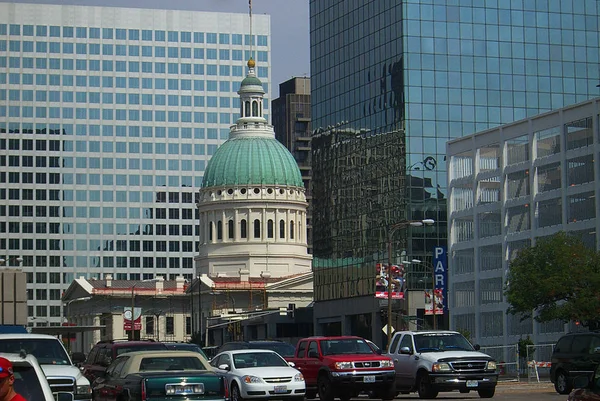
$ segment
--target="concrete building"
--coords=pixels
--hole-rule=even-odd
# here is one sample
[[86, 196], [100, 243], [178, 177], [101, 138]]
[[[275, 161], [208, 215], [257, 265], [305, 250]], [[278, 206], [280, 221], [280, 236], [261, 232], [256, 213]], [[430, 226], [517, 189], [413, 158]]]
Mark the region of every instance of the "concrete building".
[[[307, 252], [306, 212], [307, 208], [305, 189], [300, 170], [293, 156], [275, 137], [273, 126], [269, 124], [263, 113], [265, 98], [262, 83], [256, 73], [256, 61], [251, 58], [248, 62], [248, 73], [241, 83], [238, 93], [240, 97], [240, 117], [230, 129], [229, 139], [217, 149], [207, 165], [199, 195], [198, 208], [201, 228], [199, 234], [200, 246], [196, 261], [196, 272], [198, 277], [190, 291], [200, 293], [199, 314], [194, 318], [199, 332], [203, 333], [212, 328], [222, 327], [219, 323], [211, 324], [213, 318], [222, 316], [219, 310], [212, 308], [206, 299], [214, 292], [237, 292], [244, 300], [242, 304], [231, 299], [232, 303], [249, 316], [258, 311], [260, 315], [279, 312], [279, 308], [293, 304], [298, 307], [308, 306], [312, 300], [311, 256]], [[300, 330], [297, 325], [286, 336], [269, 329], [260, 329], [255, 326], [264, 324], [256, 320], [254, 330], [248, 329], [250, 338], [285, 337], [298, 337]], [[232, 331], [221, 331], [228, 335], [220, 338], [206, 336], [205, 341], [218, 344], [234, 337]], [[278, 292], [286, 287], [285, 296], [269, 301], [270, 288]], [[252, 298], [262, 291], [264, 295], [262, 302]]]
[[[238, 92], [252, 41], [254, 57], [261, 63], [255, 72], [265, 83], [265, 100], [268, 96], [270, 77], [270, 16], [253, 16], [253, 41], [248, 34], [249, 20], [246, 15], [187, 11], [32, 4], [20, 3], [0, 3], [0, 181], [3, 187], [0, 191], [0, 255], [5, 258], [22, 257], [28, 292], [28, 315], [45, 324], [60, 325], [64, 313], [60, 294], [79, 276], [100, 279], [109, 274], [117, 281], [150, 279], [161, 276], [170, 281], [181, 275], [190, 281], [194, 276], [193, 260], [198, 248], [199, 222], [195, 203], [207, 162], [229, 135], [229, 126], [238, 119], [240, 107]], [[268, 100], [261, 111], [265, 120], [269, 121]]]
[[503, 294], [506, 273], [509, 263], [520, 249], [534, 245], [537, 238], [564, 231], [577, 235], [591, 248], [598, 249], [598, 219], [600, 187], [596, 178], [600, 176], [596, 159], [600, 150], [599, 129], [600, 99], [595, 99], [508, 124], [448, 142], [447, 150], [450, 166], [448, 176], [450, 193], [449, 206], [449, 254], [451, 327], [467, 330], [480, 345], [508, 345], [517, 343], [518, 339], [530, 336], [535, 344], [553, 343], [570, 327], [561, 322], [540, 323], [530, 320], [520, 321], [519, 316], [507, 315]]
[[[387, 209], [362, 209], [355, 212], [354, 221], [368, 221], [372, 212], [381, 216], [377, 225], [357, 225], [347, 231], [331, 230], [336, 221], [327, 219], [328, 211], [315, 209], [313, 215], [313, 242], [325, 241], [334, 245], [317, 253], [316, 245], [313, 252], [314, 258], [363, 261], [354, 268], [346, 268], [340, 276], [324, 267], [318, 274], [332, 277], [334, 285], [344, 288], [342, 301], [336, 293], [315, 287], [315, 294], [327, 294], [315, 298], [316, 329], [327, 327], [333, 320], [341, 325], [345, 334], [350, 334], [351, 327], [344, 323], [355, 316], [357, 310], [347, 307], [350, 298], [367, 303], [372, 294], [350, 294], [350, 283], [374, 273], [376, 264], [387, 260], [387, 231], [399, 218], [414, 219], [432, 218], [437, 222], [431, 229], [410, 229], [397, 231], [394, 247], [409, 256], [430, 263], [434, 246], [447, 246], [447, 192], [446, 141], [587, 100], [597, 95], [599, 51], [598, 4], [594, 1], [568, 2], [553, 0], [544, 3], [525, 1], [476, 1], [442, 2], [430, 0], [414, 1], [310, 0], [312, 128], [319, 132], [343, 129], [368, 135], [386, 135], [398, 131], [403, 131], [402, 143], [406, 153], [397, 159], [405, 168], [402, 192], [406, 198], [406, 210], [393, 213]], [[313, 199], [324, 197], [323, 204], [336, 204], [340, 192], [338, 187], [330, 186], [313, 194]], [[380, 192], [368, 195], [379, 201], [386, 193]], [[348, 247], [353, 238], [364, 238], [360, 244]], [[324, 214], [320, 224], [316, 224], [318, 212]], [[381, 176], [380, 180], [394, 180], [393, 176]], [[321, 174], [335, 174], [333, 169]], [[363, 268], [373, 273], [362, 273]], [[313, 178], [317, 175], [313, 165]]]
[[311, 189], [311, 145], [310, 88], [310, 78], [304, 77], [296, 77], [279, 84], [279, 98], [273, 100], [271, 110], [276, 139], [285, 145], [292, 154], [297, 162], [301, 172], [306, 192], [306, 198], [308, 203], [307, 216], [307, 235], [308, 251], [312, 254], [312, 220]]

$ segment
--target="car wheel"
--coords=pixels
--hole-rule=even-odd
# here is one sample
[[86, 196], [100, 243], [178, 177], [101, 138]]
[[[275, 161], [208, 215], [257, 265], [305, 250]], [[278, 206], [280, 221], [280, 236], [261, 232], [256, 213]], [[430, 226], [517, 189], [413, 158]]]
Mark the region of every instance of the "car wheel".
[[329, 380], [327, 376], [323, 374], [319, 376], [317, 383], [318, 383], [318, 389], [319, 397], [320, 401], [333, 401], [334, 397], [333, 396], [333, 390]]
[[491, 387], [493, 388], [488, 388], [477, 390], [480, 397], [481, 398], [491, 398], [494, 396], [495, 392], [495, 387]]
[[557, 393], [564, 395], [568, 394], [570, 393], [572, 389], [564, 372], [563, 370], [557, 372], [556, 377], [554, 382], [554, 386]]
[[231, 401], [242, 401], [244, 400], [242, 396], [241, 397], [241, 392], [237, 384], [235, 383], [233, 383], [231, 389]]
[[429, 377], [427, 373], [422, 372], [418, 375], [417, 382], [417, 389], [419, 398], [424, 399], [431, 399], [436, 398], [438, 394], [438, 390], [432, 387]]

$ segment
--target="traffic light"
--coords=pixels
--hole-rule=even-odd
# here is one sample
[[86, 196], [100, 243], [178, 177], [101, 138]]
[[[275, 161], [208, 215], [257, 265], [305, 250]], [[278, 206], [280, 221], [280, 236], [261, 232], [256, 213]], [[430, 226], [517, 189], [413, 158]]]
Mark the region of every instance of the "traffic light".
[[287, 315], [291, 318], [293, 319], [295, 317], [295, 313], [296, 305], [294, 303], [290, 303], [288, 306], [288, 310]]

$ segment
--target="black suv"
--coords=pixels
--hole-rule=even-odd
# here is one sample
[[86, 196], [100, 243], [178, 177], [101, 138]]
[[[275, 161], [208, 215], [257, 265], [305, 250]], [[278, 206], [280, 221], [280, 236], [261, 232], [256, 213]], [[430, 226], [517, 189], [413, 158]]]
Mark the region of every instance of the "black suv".
[[295, 353], [295, 347], [289, 343], [273, 340], [254, 340], [250, 341], [240, 341], [228, 342], [224, 344], [218, 349], [218, 353], [225, 351], [244, 349], [264, 349], [273, 351], [284, 357], [293, 357]]
[[554, 384], [555, 390], [560, 394], [569, 394], [573, 387], [573, 381], [575, 377], [584, 375], [590, 377], [594, 371], [595, 367], [600, 363], [600, 332], [578, 332], [564, 335], [558, 341], [553, 351], [551, 362], [550, 376], [551, 380]]
[[102, 377], [110, 363], [119, 355], [127, 352], [149, 350], [163, 350], [168, 349], [165, 344], [151, 340], [134, 341], [120, 340], [108, 340], [98, 342], [91, 350], [86, 360], [82, 365], [83, 373], [91, 383], [98, 377]]

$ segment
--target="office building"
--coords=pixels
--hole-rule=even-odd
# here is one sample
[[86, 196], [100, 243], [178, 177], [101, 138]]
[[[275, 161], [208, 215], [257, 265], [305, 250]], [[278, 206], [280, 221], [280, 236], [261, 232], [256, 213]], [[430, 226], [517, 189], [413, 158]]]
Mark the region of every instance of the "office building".
[[[358, 269], [371, 269], [374, 273], [376, 263], [387, 260], [385, 233], [401, 214], [411, 219], [433, 218], [436, 222], [435, 227], [401, 230], [395, 234], [393, 251], [404, 252], [409, 258], [430, 261], [433, 246], [445, 246], [447, 241], [446, 203], [447, 193], [445, 145], [448, 140], [586, 100], [597, 94], [599, 52], [598, 1], [567, 2], [556, 0], [544, 2], [495, 0], [483, 2], [468, 0], [445, 2], [429, 0], [410, 1], [310, 0], [312, 127], [318, 132], [330, 130], [335, 127], [381, 135], [403, 130], [406, 154], [397, 160], [406, 166], [405, 194], [407, 206], [406, 214], [380, 211], [382, 218], [377, 225], [357, 226], [357, 230], [318, 232], [329, 227], [329, 222], [316, 223], [318, 209], [313, 216], [313, 242], [332, 243], [323, 253], [313, 252], [315, 259], [336, 259], [340, 274], [333, 274], [334, 285], [344, 287], [362, 276]], [[374, 311], [345, 308], [348, 300], [332, 295], [315, 299], [316, 330], [326, 329], [333, 320], [341, 323], [344, 334], [351, 330], [344, 322], [353, 314], [372, 313], [373, 322], [377, 321]], [[332, 203], [337, 195], [335, 187], [324, 192], [313, 192], [313, 203], [319, 195], [324, 196]], [[347, 237], [366, 239], [358, 247], [345, 248]], [[352, 268], [346, 268], [342, 259], [350, 257], [364, 261]], [[318, 274], [328, 275], [327, 268], [314, 268], [316, 284]], [[379, 337], [380, 328], [373, 324], [373, 337]], [[360, 211], [357, 219], [367, 219], [367, 211]], [[381, 238], [377, 243], [367, 242], [367, 238]], [[315, 294], [324, 293], [315, 287]]]
[[529, 335], [535, 343], [554, 343], [569, 327], [562, 322], [539, 323], [530, 319], [521, 322], [518, 315], [507, 315], [503, 294], [505, 275], [511, 261], [520, 249], [534, 245], [537, 238], [544, 237], [563, 231], [576, 235], [590, 248], [598, 249], [598, 202], [600, 186], [595, 178], [599, 176], [597, 159], [599, 150], [598, 119], [600, 112], [600, 98], [588, 101], [454, 140], [448, 143], [450, 201], [449, 206], [449, 222], [450, 226], [448, 246], [451, 254], [451, 326], [466, 329], [483, 345], [514, 344]]
[[311, 194], [311, 142], [310, 91], [310, 78], [304, 77], [296, 77], [279, 84], [279, 98], [272, 100], [272, 118], [275, 131], [276, 139], [286, 146], [296, 160], [301, 172], [306, 194], [308, 205], [306, 223], [308, 251], [312, 254], [312, 217]]
[[[229, 135], [229, 126], [237, 120], [240, 108], [238, 91], [250, 53], [249, 19], [246, 14], [9, 3], [0, 3], [0, 183], [0, 234], [0, 254], [12, 263], [20, 255], [27, 278], [29, 316], [57, 325], [62, 321], [61, 293], [76, 277], [99, 278], [110, 273], [115, 280], [141, 280], [161, 276], [170, 281], [180, 275], [191, 280], [199, 233], [195, 194], [200, 188], [206, 163]], [[262, 79], [268, 99], [270, 76], [270, 16], [256, 14], [253, 21], [254, 58], [261, 63], [255, 74]], [[269, 119], [268, 102], [264, 102], [264, 118]]]

